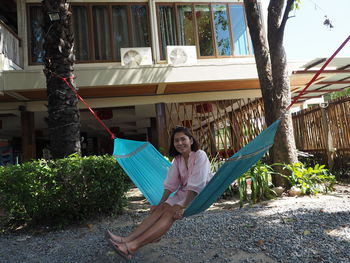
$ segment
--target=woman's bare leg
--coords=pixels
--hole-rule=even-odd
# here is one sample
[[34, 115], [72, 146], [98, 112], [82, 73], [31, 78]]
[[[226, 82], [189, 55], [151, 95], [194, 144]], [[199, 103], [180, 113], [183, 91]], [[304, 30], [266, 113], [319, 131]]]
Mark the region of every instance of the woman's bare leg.
[[162, 206], [157, 209], [143, 220], [140, 225], [138, 225], [134, 231], [126, 237], [122, 237], [111, 233], [109, 234], [112, 240], [118, 243], [125, 242], [129, 242], [133, 240], [144, 233], [149, 228], [162, 217], [162, 215], [172, 208], [169, 204], [165, 203]]
[[175, 221], [174, 216], [175, 211], [172, 207], [166, 211], [157, 221], [144, 231], [138, 236], [130, 241], [127, 241], [124, 243], [115, 244], [118, 248], [120, 250], [126, 254], [133, 253], [141, 247], [149, 243], [150, 243], [159, 238], [166, 233]]

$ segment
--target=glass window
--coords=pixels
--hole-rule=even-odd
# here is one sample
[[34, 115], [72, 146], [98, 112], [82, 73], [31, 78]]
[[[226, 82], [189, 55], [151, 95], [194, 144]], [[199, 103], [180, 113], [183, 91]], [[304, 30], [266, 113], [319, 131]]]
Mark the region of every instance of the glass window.
[[29, 9], [30, 14], [29, 18], [31, 22], [30, 25], [30, 46], [31, 62], [34, 63], [42, 63], [44, 59], [44, 51], [43, 47], [44, 39], [44, 35], [42, 26], [43, 22], [43, 15], [42, 11], [41, 6], [30, 6]]
[[198, 36], [199, 42], [200, 56], [214, 56], [213, 41], [212, 29], [211, 22], [211, 14], [210, 10], [209, 5], [196, 5], [195, 8], [195, 13], [197, 21]]
[[166, 50], [166, 46], [171, 45], [176, 45], [177, 41], [176, 40], [176, 28], [173, 17], [173, 7], [171, 6], [159, 6], [158, 8], [159, 16], [161, 43], [162, 58], [164, 59], [165, 58]]
[[121, 6], [113, 6], [112, 9], [112, 27], [113, 45], [115, 53], [116, 59], [118, 61], [120, 61], [121, 57], [120, 52], [120, 48], [130, 47], [129, 36], [129, 30], [128, 23], [125, 22], [128, 21], [128, 17], [127, 6], [123, 6], [119, 5]]
[[85, 6], [73, 6], [72, 8], [74, 23], [73, 21], [74, 39], [74, 50], [76, 58], [79, 61], [84, 61], [89, 60], [89, 38], [88, 21], [87, 10]]
[[229, 22], [228, 18], [226, 5], [213, 5], [214, 23], [215, 28], [216, 40], [217, 55], [220, 56], [228, 56], [232, 55], [231, 47], [231, 43], [229, 27]]
[[192, 6], [188, 5], [182, 5], [177, 7], [178, 20], [179, 26], [179, 44], [182, 45], [195, 45], [195, 32], [193, 24], [193, 19]]
[[103, 60], [112, 59], [111, 54], [110, 32], [107, 6], [93, 6], [92, 9], [93, 24], [94, 42], [94, 51], [96, 60]]
[[238, 56], [249, 55], [248, 36], [247, 38], [246, 24], [244, 10], [242, 5], [230, 5], [230, 10], [232, 27], [234, 42], [234, 55]]
[[145, 5], [133, 5], [131, 9], [132, 13], [133, 39], [133, 47], [149, 47], [150, 45], [149, 40], [148, 27], [147, 10]]

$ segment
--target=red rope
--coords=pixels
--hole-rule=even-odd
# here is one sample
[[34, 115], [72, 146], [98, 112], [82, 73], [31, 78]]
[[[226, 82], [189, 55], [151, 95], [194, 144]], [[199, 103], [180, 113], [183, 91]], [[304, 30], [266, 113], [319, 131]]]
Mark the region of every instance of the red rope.
[[89, 110], [97, 120], [107, 131], [110, 135], [112, 140], [116, 138], [115, 134], [111, 132], [111, 131], [105, 124], [92, 109], [84, 99], [80, 96], [76, 90], [67, 80], [68, 79], [73, 79], [74, 77], [74, 76], [67, 78], [62, 77], [54, 73], [52, 73], [62, 79], [73, 91], [80, 100], [87, 106]]
[[350, 39], [350, 34], [347, 38], [339, 47], [330, 58], [328, 58], [326, 62], [324, 64], [320, 69], [309, 82], [303, 90], [301, 91], [300, 92], [298, 96], [294, 98], [290, 105], [287, 107], [286, 111], [288, 111], [291, 107], [292, 105], [296, 103], [305, 92], [316, 79], [324, 70], [327, 66], [340, 51], [346, 44]]

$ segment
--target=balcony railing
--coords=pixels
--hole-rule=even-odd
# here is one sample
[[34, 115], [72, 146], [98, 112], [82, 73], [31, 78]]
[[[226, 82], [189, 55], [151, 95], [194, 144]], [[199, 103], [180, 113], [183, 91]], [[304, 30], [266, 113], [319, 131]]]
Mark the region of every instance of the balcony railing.
[[11, 61], [18, 66], [20, 66], [19, 47], [19, 43], [20, 41], [18, 36], [7, 26], [0, 20], [0, 55], [4, 55], [7, 59]]

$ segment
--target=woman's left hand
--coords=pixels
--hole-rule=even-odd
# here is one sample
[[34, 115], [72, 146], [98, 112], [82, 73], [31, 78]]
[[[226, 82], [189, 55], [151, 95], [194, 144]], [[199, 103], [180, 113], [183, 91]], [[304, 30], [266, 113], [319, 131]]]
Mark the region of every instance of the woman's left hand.
[[175, 205], [174, 208], [175, 210], [173, 218], [176, 220], [181, 219], [182, 219], [185, 208], [185, 207], [179, 205]]

